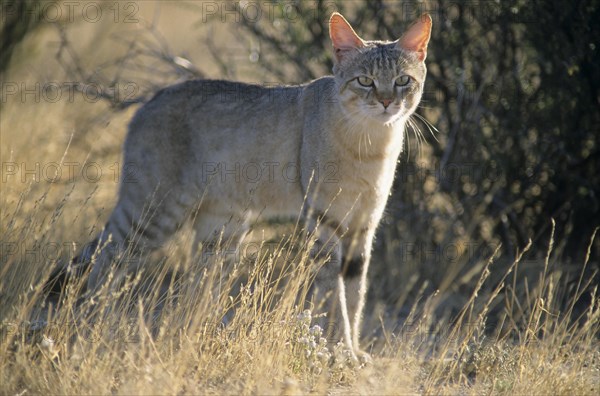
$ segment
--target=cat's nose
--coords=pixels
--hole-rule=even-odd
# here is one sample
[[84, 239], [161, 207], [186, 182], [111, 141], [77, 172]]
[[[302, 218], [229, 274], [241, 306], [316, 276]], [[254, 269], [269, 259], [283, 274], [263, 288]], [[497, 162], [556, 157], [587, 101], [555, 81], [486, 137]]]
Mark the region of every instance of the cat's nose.
[[380, 103], [382, 103], [382, 104], [386, 110], [389, 105], [390, 105], [393, 100], [391, 99], [380, 99]]

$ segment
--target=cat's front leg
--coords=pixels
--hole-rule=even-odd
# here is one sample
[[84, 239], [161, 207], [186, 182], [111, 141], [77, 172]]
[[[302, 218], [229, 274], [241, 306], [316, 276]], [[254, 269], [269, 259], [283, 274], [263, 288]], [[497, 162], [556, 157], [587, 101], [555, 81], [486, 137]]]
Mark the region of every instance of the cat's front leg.
[[320, 214], [314, 219], [309, 221], [310, 234], [316, 238], [315, 243], [311, 250], [311, 255], [320, 265], [313, 285], [312, 302], [313, 306], [317, 312], [327, 312], [327, 320], [320, 323], [325, 323], [324, 328], [330, 339], [336, 342], [342, 339], [347, 346], [351, 349], [355, 357], [364, 355], [359, 348], [360, 330], [367, 287], [366, 276], [369, 262], [373, 233], [366, 229], [353, 232], [324, 214]]
[[367, 291], [367, 275], [371, 254], [372, 241], [374, 232], [368, 229], [363, 229], [352, 232], [348, 232], [345, 237], [343, 243], [343, 259], [341, 269], [341, 278], [343, 282], [345, 293], [345, 300], [351, 328], [351, 344], [352, 348], [356, 354], [360, 353], [359, 344], [363, 313]]

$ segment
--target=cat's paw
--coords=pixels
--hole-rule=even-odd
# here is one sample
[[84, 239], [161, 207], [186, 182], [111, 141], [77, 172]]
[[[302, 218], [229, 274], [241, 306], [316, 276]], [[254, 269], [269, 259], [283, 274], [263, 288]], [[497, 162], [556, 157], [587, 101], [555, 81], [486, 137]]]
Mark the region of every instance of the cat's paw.
[[364, 351], [359, 349], [354, 351], [354, 354], [360, 367], [364, 367], [368, 365], [372, 364], [373, 360], [370, 354]]
[[351, 351], [352, 355], [352, 359], [355, 365], [359, 367], [364, 367], [368, 365], [372, 364], [373, 359], [369, 353], [358, 348], [353, 348]]

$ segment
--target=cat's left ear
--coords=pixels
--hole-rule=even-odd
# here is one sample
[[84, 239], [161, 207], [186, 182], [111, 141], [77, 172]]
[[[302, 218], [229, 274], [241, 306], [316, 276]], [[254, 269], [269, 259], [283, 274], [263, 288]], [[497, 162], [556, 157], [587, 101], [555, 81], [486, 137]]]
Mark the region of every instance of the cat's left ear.
[[415, 22], [409, 28], [397, 42], [397, 46], [404, 50], [416, 52], [419, 60], [421, 61], [425, 60], [427, 53], [427, 46], [430, 38], [432, 23], [432, 17], [428, 14], [424, 14]]
[[340, 62], [350, 53], [365, 46], [364, 41], [356, 34], [351, 26], [341, 14], [336, 12], [332, 14], [329, 23], [329, 30], [334, 49], [334, 53], [336, 61]]

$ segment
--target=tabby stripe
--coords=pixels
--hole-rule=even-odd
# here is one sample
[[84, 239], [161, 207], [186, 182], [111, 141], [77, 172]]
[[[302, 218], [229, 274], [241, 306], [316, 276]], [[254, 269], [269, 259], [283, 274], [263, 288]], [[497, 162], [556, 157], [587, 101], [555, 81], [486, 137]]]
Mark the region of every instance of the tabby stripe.
[[319, 211], [313, 211], [313, 216], [318, 223], [322, 225], [325, 225], [335, 230], [336, 234], [341, 232], [343, 231], [340, 223], [333, 219], [332, 219], [324, 213]]
[[123, 225], [121, 221], [118, 221], [123, 218], [121, 217], [118, 218], [118, 219], [114, 221], [111, 225], [113, 225], [116, 229], [120, 234], [121, 239], [123, 239], [128, 235], [130, 230], [129, 230], [128, 226], [126, 229]]
[[120, 209], [120, 215], [116, 218], [115, 222], [118, 229], [122, 234], [121, 236], [124, 238], [131, 233], [133, 224], [133, 218], [132, 214], [128, 211], [128, 205], [120, 204], [118, 208]]
[[152, 223], [148, 223], [144, 225], [137, 223], [135, 227], [134, 228], [136, 231], [137, 235], [141, 236], [147, 240], [151, 241], [157, 238], [157, 231], [159, 230], [153, 230], [150, 228], [154, 228]]
[[344, 264], [342, 266], [341, 271], [343, 278], [354, 278], [359, 276], [362, 274], [365, 263], [363, 257], [352, 257], [354, 258], [344, 260]]
[[177, 211], [182, 209], [174, 206], [165, 206], [162, 210], [163, 215], [161, 216], [163, 220], [169, 220], [174, 223], [173, 219], [177, 219], [182, 217], [178, 215]]

